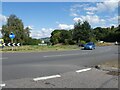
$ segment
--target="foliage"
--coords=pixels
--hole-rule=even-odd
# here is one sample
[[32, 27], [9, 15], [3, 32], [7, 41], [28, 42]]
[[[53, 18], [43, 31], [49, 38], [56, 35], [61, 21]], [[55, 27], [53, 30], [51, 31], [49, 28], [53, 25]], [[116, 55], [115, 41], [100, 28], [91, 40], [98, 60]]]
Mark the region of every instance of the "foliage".
[[86, 21], [82, 22], [84, 23], [82, 25], [80, 21], [77, 22], [79, 23], [75, 23], [73, 33], [73, 40], [76, 40], [77, 43], [79, 43], [79, 40], [83, 40], [88, 42], [89, 40], [91, 29], [91, 28], [90, 24]]
[[42, 42], [40, 41], [42, 40], [38, 39], [30, 38], [26, 41], [27, 42], [22, 44], [27, 45], [37, 45]]
[[81, 40], [80, 42], [81, 44], [85, 44], [87, 43], [83, 40]]
[[28, 37], [29, 31], [29, 29], [28, 28], [24, 29], [24, 26], [22, 20], [17, 17], [14, 15], [10, 15], [5, 26], [4, 24], [2, 27], [2, 32], [1, 30], [3, 38], [5, 41], [6, 42], [11, 42], [9, 36], [9, 35], [12, 31], [14, 33], [16, 37], [15, 36], [14, 42], [24, 43]]
[[120, 42], [120, 24], [118, 27], [114, 27], [114, 26], [104, 28], [100, 27], [95, 27], [97, 28], [92, 29], [89, 23], [86, 21], [82, 23], [79, 20], [76, 24], [75, 22], [74, 29], [72, 30], [56, 30], [52, 32], [51, 37], [51, 41], [53, 42], [50, 42], [54, 44], [52, 45], [60, 43], [67, 44], [78, 44], [80, 43], [85, 44], [85, 43], [90, 41], [96, 43], [96, 42], [101, 40], [102, 41], [109, 42], [113, 42], [117, 41]]
[[16, 43], [20, 43], [25, 45], [28, 44], [28, 45], [33, 44], [31, 45], [36, 44], [34, 45], [39, 44], [37, 43], [41, 41], [40, 40], [34, 39], [33, 40], [30, 36], [30, 28], [28, 27], [25, 28], [23, 23], [21, 19], [20, 19], [15, 15], [10, 15], [8, 19], [7, 18], [7, 23], [4, 25], [2, 25], [2, 30], [1, 31], [3, 40], [4, 38], [5, 43], [7, 43], [11, 42], [10, 37], [9, 39], [9, 35], [12, 31], [15, 35], [14, 42]]
[[119, 29], [118, 27], [111, 26], [111, 29], [110, 27], [108, 28], [104, 28], [98, 27], [93, 30], [94, 35], [96, 40], [100, 40], [108, 42], [111, 42], [120, 41], [119, 38], [120, 38]]
[[62, 30], [54, 30], [51, 34], [50, 40], [53, 45], [57, 44], [58, 43], [69, 44], [70, 41], [72, 37], [71, 32], [72, 31]]
[[[82, 22], [78, 21], [78, 22], [74, 24], [74, 29], [68, 30], [62, 30], [58, 29], [54, 30], [51, 34], [51, 37], [46, 39], [45, 43], [54, 45], [59, 43], [64, 44], [68, 44], [72, 45], [74, 44], [83, 43], [83, 44], [90, 41], [94, 42], [98, 42], [96, 41], [101, 40], [107, 42], [113, 42], [117, 41], [120, 42], [120, 25], [117, 26], [119, 27], [115, 27], [113, 26], [104, 28], [100, 27], [95, 27], [97, 28], [92, 29], [90, 23], [86, 21]], [[10, 15], [8, 19], [7, 18], [7, 23], [3, 25], [2, 26], [1, 34], [2, 32], [2, 38], [4, 39], [5, 43], [7, 43], [11, 42], [10, 37], [9, 39], [9, 35], [12, 31], [14, 33], [16, 37], [15, 36], [14, 42], [16, 43], [20, 42], [19, 43], [26, 45], [37, 45], [42, 41], [39, 39], [34, 39], [30, 37], [30, 28], [28, 27], [25, 28], [23, 23], [21, 19], [20, 19], [15, 15]]]

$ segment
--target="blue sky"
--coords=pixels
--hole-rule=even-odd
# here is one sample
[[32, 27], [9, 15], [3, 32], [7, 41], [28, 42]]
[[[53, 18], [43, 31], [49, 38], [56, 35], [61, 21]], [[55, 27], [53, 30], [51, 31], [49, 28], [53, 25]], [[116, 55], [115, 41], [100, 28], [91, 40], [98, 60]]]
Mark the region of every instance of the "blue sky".
[[118, 22], [118, 3], [116, 2], [15, 2], [3, 2], [2, 5], [2, 14], [0, 17], [3, 22], [6, 23], [6, 18], [8, 18], [10, 14], [14, 14], [22, 20], [26, 28], [26, 26], [27, 26], [31, 28], [31, 37], [36, 38], [49, 37], [51, 32], [55, 29], [71, 29], [74, 27], [74, 23], [78, 21], [79, 19], [82, 22], [86, 20], [91, 24], [92, 28], [98, 27], [99, 26], [106, 27], [114, 25], [116, 26]]

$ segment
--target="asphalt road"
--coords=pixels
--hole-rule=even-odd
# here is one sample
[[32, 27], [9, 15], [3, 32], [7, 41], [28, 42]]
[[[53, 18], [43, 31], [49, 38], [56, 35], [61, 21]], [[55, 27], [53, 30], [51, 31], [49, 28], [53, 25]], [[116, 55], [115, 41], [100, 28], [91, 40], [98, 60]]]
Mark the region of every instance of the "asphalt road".
[[52, 75], [56, 74], [63, 73], [79, 69], [81, 69], [84, 67], [90, 67], [96, 65], [97, 65], [106, 61], [111, 60], [117, 60], [118, 58], [118, 47], [116, 46], [105, 46], [103, 47], [96, 47], [96, 49], [94, 50], [79, 50], [61, 51], [44, 52], [40, 52], [22, 53], [3, 53], [2, 56], [2, 76], [3, 81], [13, 80], [18, 79], [27, 78], [31, 78], [39, 76], [39, 77], [42, 76]]

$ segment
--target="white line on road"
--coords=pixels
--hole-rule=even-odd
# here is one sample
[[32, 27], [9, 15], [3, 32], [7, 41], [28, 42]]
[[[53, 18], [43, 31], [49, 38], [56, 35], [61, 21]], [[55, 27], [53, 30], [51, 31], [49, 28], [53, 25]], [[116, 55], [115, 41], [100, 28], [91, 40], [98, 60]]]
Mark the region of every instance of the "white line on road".
[[0, 84], [0, 87], [5, 87], [7, 85], [3, 84]]
[[44, 57], [58, 57], [63, 56], [67, 56], [80, 55], [84, 55], [89, 53], [85, 53], [77, 54], [79, 53], [75, 54], [67, 54], [55, 55], [43, 56]]
[[37, 81], [44, 80], [53, 78], [62, 77], [59, 75], [53, 75], [51, 76], [41, 77], [35, 78], [32, 80]]
[[87, 69], [78, 70], [76, 71], [77, 73], [84, 72], [90, 70], [91, 70], [91, 68], [87, 68]]
[[8, 57], [3, 57], [1, 58], [0, 59], [8, 59]]

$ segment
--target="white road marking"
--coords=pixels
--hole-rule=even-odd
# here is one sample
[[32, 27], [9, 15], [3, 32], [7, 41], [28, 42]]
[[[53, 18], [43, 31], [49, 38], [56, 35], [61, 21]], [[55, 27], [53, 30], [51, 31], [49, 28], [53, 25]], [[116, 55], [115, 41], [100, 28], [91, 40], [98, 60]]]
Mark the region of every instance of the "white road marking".
[[91, 70], [91, 68], [87, 68], [87, 69], [78, 70], [76, 71], [77, 73], [84, 72], [90, 70]]
[[5, 87], [7, 85], [5, 84], [0, 84], [0, 87]]
[[80, 55], [84, 55], [89, 53], [85, 53], [77, 54], [79, 53], [75, 54], [67, 54], [55, 55], [43, 56], [44, 57], [56, 57], [65, 56], [69, 56]]
[[1, 58], [0, 59], [8, 59], [8, 57], [3, 57]]
[[44, 80], [53, 78], [62, 77], [59, 75], [53, 75], [51, 76], [41, 77], [35, 78], [32, 80], [37, 81]]

